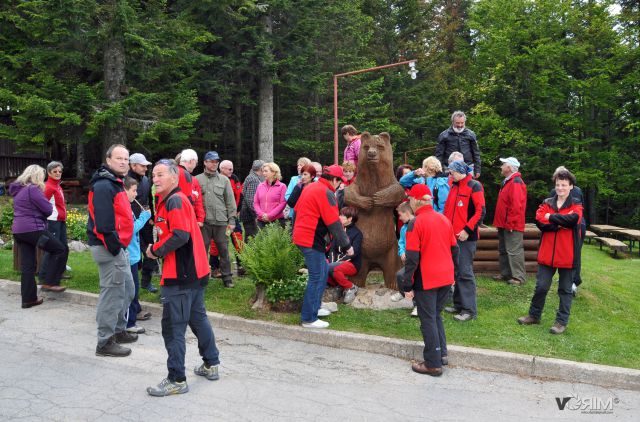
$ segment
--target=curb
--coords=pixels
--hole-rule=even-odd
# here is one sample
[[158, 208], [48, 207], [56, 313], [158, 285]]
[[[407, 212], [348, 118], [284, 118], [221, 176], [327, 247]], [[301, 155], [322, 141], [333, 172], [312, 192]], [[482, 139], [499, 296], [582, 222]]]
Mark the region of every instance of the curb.
[[[448, 349], [451, 366], [535, 378], [573, 383], [584, 383], [608, 388], [612, 387], [640, 391], [640, 370], [579, 362], [499, 351], [451, 345]], [[413, 359], [422, 360], [423, 343], [419, 342], [350, 332], [327, 330], [310, 330], [299, 327], [264, 321], [254, 320], [207, 311], [210, 321], [217, 327], [226, 329], [325, 346], [381, 354], [408, 360]], [[98, 294], [68, 290], [63, 293], [41, 292], [44, 297], [85, 305], [97, 305]], [[0, 280], [0, 291], [6, 294], [20, 294], [20, 283], [7, 280]], [[157, 317], [161, 316], [162, 306], [156, 303], [142, 302]]]

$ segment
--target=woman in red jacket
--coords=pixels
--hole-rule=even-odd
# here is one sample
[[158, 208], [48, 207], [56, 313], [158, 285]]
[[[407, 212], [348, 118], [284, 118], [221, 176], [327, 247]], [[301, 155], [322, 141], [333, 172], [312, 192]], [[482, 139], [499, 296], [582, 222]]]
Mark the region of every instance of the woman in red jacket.
[[528, 315], [518, 319], [518, 323], [524, 325], [539, 324], [545, 302], [546, 297], [552, 282], [552, 278], [557, 268], [559, 275], [558, 293], [560, 301], [555, 323], [550, 329], [551, 334], [560, 334], [564, 332], [568, 323], [572, 299], [572, 273], [577, 261], [580, 235], [580, 222], [582, 218], [582, 205], [574, 201], [570, 193], [576, 181], [575, 176], [567, 170], [555, 173], [553, 178], [556, 194], [552, 197], [545, 200], [539, 207], [536, 213], [536, 224], [542, 233], [538, 254], [538, 269], [536, 287], [531, 303]]

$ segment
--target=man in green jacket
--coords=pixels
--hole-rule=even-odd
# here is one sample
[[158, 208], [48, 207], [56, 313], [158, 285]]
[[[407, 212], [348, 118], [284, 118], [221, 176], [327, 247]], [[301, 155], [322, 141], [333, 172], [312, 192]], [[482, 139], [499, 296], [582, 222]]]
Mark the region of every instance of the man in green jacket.
[[216, 151], [210, 151], [204, 155], [204, 172], [195, 177], [201, 185], [205, 212], [205, 222], [201, 229], [203, 237], [205, 248], [209, 247], [211, 239], [213, 239], [219, 252], [220, 268], [225, 287], [234, 287], [232, 278], [228, 247], [227, 232], [233, 231], [235, 224], [236, 208], [235, 199], [229, 179], [218, 171], [218, 166], [221, 159]]

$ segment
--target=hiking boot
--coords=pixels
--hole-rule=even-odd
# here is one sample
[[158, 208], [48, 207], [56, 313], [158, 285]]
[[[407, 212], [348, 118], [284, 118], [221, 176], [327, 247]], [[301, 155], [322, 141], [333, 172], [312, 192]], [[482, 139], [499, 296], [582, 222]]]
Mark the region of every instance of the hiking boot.
[[206, 363], [203, 362], [201, 365], [194, 368], [194, 372], [196, 375], [203, 376], [209, 380], [219, 380], [218, 365], [212, 365], [208, 367]]
[[134, 333], [132, 333], [125, 331], [121, 331], [123, 332], [117, 332], [113, 337], [116, 342], [121, 344], [130, 343], [136, 342], [138, 339], [138, 335]]
[[220, 270], [221, 269], [216, 269], [211, 271], [210, 278], [222, 278], [222, 274]]
[[242, 267], [238, 267], [237, 270], [237, 274], [238, 276], [242, 276], [246, 275], [246, 270]]
[[353, 287], [344, 291], [344, 296], [343, 303], [346, 304], [352, 303], [355, 299], [358, 288], [355, 284]]
[[476, 318], [469, 313], [463, 312], [456, 315], [454, 315], [454, 319], [461, 322], [465, 322]]
[[23, 302], [22, 304], [22, 308], [24, 309], [33, 307], [42, 304], [44, 299], [42, 298], [40, 298], [35, 301], [31, 302]]
[[517, 322], [522, 325], [528, 325], [539, 324], [540, 320], [537, 318], [527, 315], [528, 316], [524, 316], [517, 319]]
[[507, 284], [513, 285], [516, 286], [520, 286], [524, 284], [524, 282], [520, 280], [512, 278], [512, 279], [507, 280]]
[[492, 278], [494, 281], [506, 281], [506, 279], [501, 275], [496, 275], [492, 276]]
[[140, 327], [136, 325], [135, 325], [131, 327], [127, 327], [126, 330], [128, 333], [137, 334], [142, 334], [146, 331], [144, 327]]
[[457, 314], [461, 311], [460, 310], [456, 308], [451, 306], [448, 306], [444, 308], [444, 311], [447, 313], [453, 314]]
[[149, 320], [152, 316], [153, 315], [149, 312], [141, 312], [137, 314], [136, 320], [139, 321], [144, 321]]
[[223, 281], [223, 283], [225, 288], [234, 288], [235, 286], [235, 285], [231, 279]]
[[171, 381], [167, 378], [165, 378], [155, 387], [148, 387], [146, 390], [149, 395], [157, 397], [162, 397], [172, 395], [188, 393], [189, 389], [186, 380], [181, 382]]
[[549, 332], [552, 334], [560, 334], [564, 333], [566, 329], [566, 325], [563, 325], [557, 322], [550, 328]]
[[112, 336], [105, 345], [101, 347], [97, 346], [95, 351], [96, 356], [124, 357], [125, 357], [131, 354], [131, 349], [124, 347], [120, 345], [114, 341], [114, 337]]
[[155, 293], [159, 290], [151, 283], [145, 286], [142, 286], [142, 287], [151, 293]]
[[447, 366], [449, 364], [448, 360], [448, 356], [446, 355], [442, 355], [441, 357], [441, 361], [443, 366]]
[[442, 375], [443, 373], [443, 369], [441, 368], [435, 368], [427, 367], [424, 361], [419, 363], [413, 363], [412, 366], [412, 370], [417, 373], [424, 374], [437, 377]]
[[66, 289], [67, 288], [59, 285], [52, 285], [42, 284], [41, 286], [41, 290], [44, 291], [60, 292], [64, 292]]

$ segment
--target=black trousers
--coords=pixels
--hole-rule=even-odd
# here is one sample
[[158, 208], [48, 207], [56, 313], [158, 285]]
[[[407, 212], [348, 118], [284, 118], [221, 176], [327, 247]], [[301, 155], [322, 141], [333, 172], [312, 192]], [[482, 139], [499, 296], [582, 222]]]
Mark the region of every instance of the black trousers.
[[39, 247], [49, 253], [49, 257], [45, 277], [44, 284], [54, 284], [60, 281], [58, 277], [64, 270], [66, 263], [65, 259], [67, 248], [57, 239], [52, 234], [45, 230], [30, 232], [13, 234], [16, 244], [19, 249], [21, 265], [21, 288], [22, 302], [27, 303], [37, 301], [37, 287], [35, 279], [36, 263], [36, 249]]
[[426, 366], [433, 368], [438, 368], [442, 367], [442, 356], [447, 356], [446, 336], [441, 316], [442, 311], [445, 306], [450, 289], [450, 285], [422, 291], [414, 290], [415, 295], [414, 299], [418, 310], [418, 315], [421, 324], [420, 327], [425, 346], [423, 352], [423, 356]]
[[67, 228], [66, 221], [48, 221], [48, 230], [50, 234], [61, 242], [65, 249], [65, 253], [63, 259], [64, 263], [60, 268], [60, 273], [56, 275], [55, 282], [44, 283], [46, 276], [47, 269], [49, 265], [50, 252], [46, 252], [46, 250], [40, 265], [38, 276], [42, 283], [52, 285], [59, 285], [61, 277], [66, 269], [66, 265], [68, 260], [68, 256], [69, 252], [68, 247]]
[[140, 283], [143, 288], [149, 287], [152, 278], [153, 272], [158, 269], [158, 264], [157, 260], [148, 258], [145, 253], [148, 245], [153, 243], [153, 226], [147, 223], [140, 231], [140, 245], [142, 261], [137, 265], [141, 270], [141, 278]]

